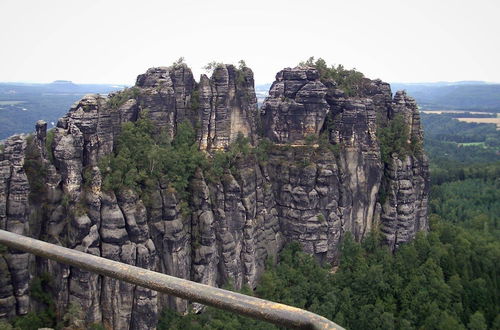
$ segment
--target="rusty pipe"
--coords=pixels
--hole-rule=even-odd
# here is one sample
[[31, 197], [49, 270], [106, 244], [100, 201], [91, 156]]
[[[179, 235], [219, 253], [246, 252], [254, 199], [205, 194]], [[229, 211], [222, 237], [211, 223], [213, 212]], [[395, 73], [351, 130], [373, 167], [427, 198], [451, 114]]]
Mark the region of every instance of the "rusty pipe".
[[6, 231], [0, 229], [0, 243], [11, 248], [27, 252], [65, 264], [144, 287], [160, 292], [203, 304], [283, 326], [292, 328], [305, 329], [343, 329], [342, 327], [323, 317], [308, 311], [294, 307], [202, 284], [115, 261], [59, 246]]

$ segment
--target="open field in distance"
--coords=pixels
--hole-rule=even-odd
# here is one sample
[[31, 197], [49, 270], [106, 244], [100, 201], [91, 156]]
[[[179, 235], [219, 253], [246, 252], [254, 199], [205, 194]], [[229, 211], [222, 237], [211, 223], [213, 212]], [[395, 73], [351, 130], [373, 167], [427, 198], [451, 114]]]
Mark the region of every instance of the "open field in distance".
[[458, 113], [456, 114], [462, 113], [479, 114], [486, 115], [484, 114], [492, 115], [495, 113], [491, 112], [481, 112], [477, 111], [459, 110], [421, 110], [421, 112], [429, 114], [437, 114], [454, 113]]
[[500, 117], [495, 117], [497, 118], [455, 118], [458, 120], [463, 122], [474, 123], [483, 123], [496, 124], [497, 128], [497, 130], [500, 130]]

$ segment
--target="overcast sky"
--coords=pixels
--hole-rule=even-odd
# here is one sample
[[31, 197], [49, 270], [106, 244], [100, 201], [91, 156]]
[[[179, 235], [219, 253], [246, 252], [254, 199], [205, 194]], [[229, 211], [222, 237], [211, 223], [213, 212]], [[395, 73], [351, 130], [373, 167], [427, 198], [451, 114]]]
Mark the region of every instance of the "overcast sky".
[[310, 56], [323, 57], [328, 63], [339, 64], [362, 71], [366, 76], [392, 82], [405, 82], [483, 80], [500, 83], [500, 0], [376, 0], [305, 0], [267, 1], [209, 0], [150, 1], [48, 0], [0, 0], [0, 81], [19, 81], [48, 82], [59, 79], [83, 82], [133, 84], [137, 75], [154, 66], [166, 66], [182, 56], [194, 72], [197, 80], [204, 64], [213, 61], [236, 64], [241, 58], [253, 69], [257, 83], [273, 82], [276, 72], [284, 67], [293, 66]]

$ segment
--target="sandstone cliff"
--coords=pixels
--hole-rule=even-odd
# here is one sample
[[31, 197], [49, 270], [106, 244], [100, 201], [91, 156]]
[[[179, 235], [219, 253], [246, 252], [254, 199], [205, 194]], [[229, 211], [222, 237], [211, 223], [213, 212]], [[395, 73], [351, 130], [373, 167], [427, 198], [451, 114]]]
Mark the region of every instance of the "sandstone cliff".
[[[246, 67], [238, 69], [231, 65], [219, 65], [210, 77], [203, 75], [197, 83], [187, 65], [181, 64], [170, 67], [153, 68], [138, 77], [135, 87], [109, 96], [88, 95], [74, 105], [49, 134], [45, 123], [37, 122], [35, 136], [15, 136], [8, 139], [0, 156], [0, 228], [126, 263], [215, 286], [231, 283], [238, 288], [244, 285], [255, 286], [268, 258], [274, 258], [287, 241], [299, 241], [306, 251], [324, 262], [337, 263], [341, 238], [350, 231], [359, 242], [371, 231], [379, 227], [391, 249], [412, 239], [418, 230], [427, 230], [428, 166], [426, 156], [419, 152], [404, 154], [391, 153], [389, 161], [382, 161], [377, 132], [384, 129], [397, 116], [401, 116], [409, 132], [408, 143], [422, 143], [422, 132], [415, 100], [400, 91], [393, 98], [389, 84], [365, 78], [357, 97], [348, 96], [334, 81], [322, 78], [314, 67], [287, 68], [279, 72], [261, 109], [257, 109], [252, 70]], [[0, 319], [24, 314], [37, 306], [29, 294], [29, 282], [42, 273], [51, 274], [57, 314], [60, 319], [70, 305], [77, 306], [86, 324], [103, 323], [107, 329], [139, 329], [154, 328], [159, 311], [167, 306], [183, 312], [189, 307], [186, 301], [21, 253], [6, 250], [0, 254]], [[254, 147], [266, 138], [273, 142], [266, 150], [265, 160], [250, 154], [238, 157], [232, 169], [226, 169], [220, 177], [208, 179], [204, 170], [198, 169], [189, 184], [189, 197], [187, 201], [166, 182], [158, 182], [149, 200], [144, 202], [134, 189], [104, 190], [99, 160], [113, 152], [124, 123], [137, 120], [141, 112], [151, 119], [157, 133], [174, 137], [181, 122], [188, 121], [197, 128], [197, 144], [209, 157], [216, 151], [225, 150], [243, 134]], [[189, 213], [183, 210], [183, 203], [189, 203]]]

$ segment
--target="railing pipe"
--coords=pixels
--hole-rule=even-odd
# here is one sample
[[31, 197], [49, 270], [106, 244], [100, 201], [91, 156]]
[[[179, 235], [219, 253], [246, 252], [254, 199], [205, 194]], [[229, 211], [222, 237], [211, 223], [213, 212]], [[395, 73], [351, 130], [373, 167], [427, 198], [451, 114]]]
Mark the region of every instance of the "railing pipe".
[[21, 250], [65, 264], [141, 286], [160, 292], [221, 309], [241, 314], [252, 318], [258, 319], [286, 327], [302, 329], [343, 329], [342, 327], [323, 317], [308, 311], [286, 305], [265, 300], [175, 277], [115, 261], [59, 246], [6, 231], [0, 229], [0, 243], [14, 249]]

